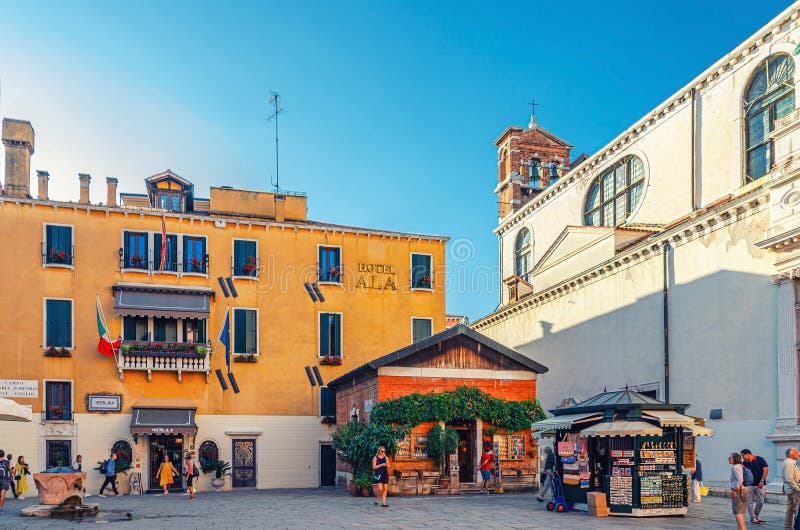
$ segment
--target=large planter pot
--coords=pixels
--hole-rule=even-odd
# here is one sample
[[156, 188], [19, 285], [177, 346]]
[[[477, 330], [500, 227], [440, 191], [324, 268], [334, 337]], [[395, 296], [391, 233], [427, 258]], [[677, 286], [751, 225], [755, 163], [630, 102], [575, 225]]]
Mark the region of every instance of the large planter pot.
[[364, 497], [369, 497], [371, 496], [371, 492], [370, 488], [366, 487], [363, 487], [361, 490], [361, 495]]
[[224, 478], [214, 478], [211, 480], [211, 484], [215, 489], [216, 491], [220, 491], [223, 486], [224, 488], [225, 482]]
[[119, 493], [123, 495], [130, 495], [130, 487], [129, 476], [127, 472], [123, 472], [118, 474], [116, 483]]
[[440, 478], [438, 481], [441, 490], [445, 490], [449, 488], [449, 484], [450, 480], [447, 478]]
[[350, 481], [348, 485], [349, 493], [350, 491], [351, 496], [358, 496], [358, 492], [353, 481]]

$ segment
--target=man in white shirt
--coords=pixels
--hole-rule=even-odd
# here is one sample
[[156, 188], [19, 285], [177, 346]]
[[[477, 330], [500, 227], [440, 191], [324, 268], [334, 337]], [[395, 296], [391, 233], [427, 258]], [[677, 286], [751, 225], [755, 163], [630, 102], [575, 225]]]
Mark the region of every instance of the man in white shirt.
[[783, 464], [784, 494], [787, 494], [787, 502], [784, 526], [785, 530], [791, 530], [793, 525], [793, 519], [795, 514], [800, 506], [800, 469], [798, 469], [796, 460], [800, 454], [796, 448], [791, 448], [786, 450], [786, 458]]

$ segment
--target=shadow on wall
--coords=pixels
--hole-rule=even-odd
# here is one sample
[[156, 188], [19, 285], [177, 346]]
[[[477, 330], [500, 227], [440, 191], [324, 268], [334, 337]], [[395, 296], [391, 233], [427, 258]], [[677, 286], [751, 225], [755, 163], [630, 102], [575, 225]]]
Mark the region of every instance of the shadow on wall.
[[[706, 422], [712, 428], [719, 424], [720, 436], [702, 445], [726, 453], [749, 447], [775, 454], [765, 436], [771, 433], [777, 411], [776, 287], [769, 276], [725, 270], [711, 274], [685, 284], [676, 285], [671, 277], [669, 292], [670, 402], [689, 404], [688, 414], [708, 419], [710, 408], [723, 408], [724, 420]], [[659, 399], [664, 399], [664, 326], [662, 289], [639, 298], [629, 290], [637, 287], [629, 282], [615, 282], [612, 290], [599, 291], [609, 282], [598, 282], [534, 309], [529, 325], [535, 334], [538, 322], [540, 336], [515, 348], [548, 367], [550, 371], [537, 379], [537, 397], [547, 411], [572, 398], [581, 401], [603, 391], [652, 383]], [[628, 302], [610, 311], [583, 320], [581, 304], [590, 309], [612, 304], [614, 300]], [[709, 461], [709, 478], [720, 473], [729, 474], [724, 461], [715, 466]]]

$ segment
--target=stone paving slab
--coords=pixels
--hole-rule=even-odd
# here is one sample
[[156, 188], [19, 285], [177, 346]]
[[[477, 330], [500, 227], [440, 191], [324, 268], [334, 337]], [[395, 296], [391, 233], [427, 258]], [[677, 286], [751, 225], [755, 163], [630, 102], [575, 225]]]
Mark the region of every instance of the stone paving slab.
[[[559, 514], [550, 512], [529, 493], [484, 496], [476, 495], [408, 497], [389, 497], [389, 508], [374, 507], [371, 499], [353, 497], [339, 490], [269, 490], [226, 492], [199, 492], [197, 501], [189, 502], [187, 496], [178, 494], [110, 497], [106, 498], [89, 497], [86, 502], [99, 502], [102, 510], [98, 516], [80, 521], [21, 517], [21, 508], [38, 503], [36, 499], [20, 500], [9, 499], [5, 505], [6, 513], [0, 516], [0, 528], [26, 529], [31, 528], [85, 529], [94, 526], [147, 530], [164, 529], [288, 529], [373, 528], [410, 529], [455, 528], [476, 529], [511, 528], [518, 529], [619, 530], [636, 529], [667, 530], [735, 528], [729, 499], [706, 497], [702, 504], [693, 504], [685, 517], [655, 518], [591, 517], [581, 512]], [[748, 525], [749, 528], [783, 529], [784, 505], [766, 504], [761, 516], [769, 522], [764, 525]]]

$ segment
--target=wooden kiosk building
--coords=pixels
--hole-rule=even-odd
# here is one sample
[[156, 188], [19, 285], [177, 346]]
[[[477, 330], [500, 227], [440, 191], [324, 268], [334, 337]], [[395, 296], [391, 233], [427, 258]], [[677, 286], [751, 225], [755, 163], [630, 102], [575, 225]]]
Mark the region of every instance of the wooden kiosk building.
[[[337, 425], [346, 424], [355, 418], [369, 422], [373, 406], [381, 401], [392, 400], [413, 394], [438, 394], [466, 388], [479, 390], [492, 398], [509, 401], [536, 400], [536, 376], [546, 372], [547, 368], [518, 352], [494, 341], [463, 325], [458, 325], [367, 363], [329, 382], [328, 387], [336, 391]], [[450, 491], [457, 492], [474, 488], [479, 476], [478, 464], [481, 454], [483, 441], [491, 441], [499, 448], [496, 457], [504, 488], [533, 486], [536, 482], [537, 456], [529, 428], [516, 432], [508, 433], [487, 424], [480, 418], [469, 421], [456, 421], [442, 425], [457, 431], [459, 438], [457, 463], [456, 488], [451, 482]], [[389, 487], [392, 494], [424, 494], [433, 491], [438, 478], [438, 466], [426, 453], [427, 434], [437, 422], [425, 422], [412, 427], [409, 437], [399, 443], [400, 447], [392, 462]], [[337, 471], [339, 485], [344, 486], [350, 477], [350, 469], [339, 461]]]
[[711, 430], [697, 424], [697, 420], [684, 414], [688, 404], [669, 404], [630, 390], [601, 393], [574, 406], [550, 411], [554, 417], [532, 424], [533, 436], [553, 436], [555, 440], [556, 469], [563, 478], [565, 498], [568, 504], [585, 505], [590, 491], [606, 493], [609, 510], [612, 515], [647, 516], [682, 515], [688, 511], [688, 476], [683, 469], [693, 467], [695, 459], [694, 436], [712, 436]]

